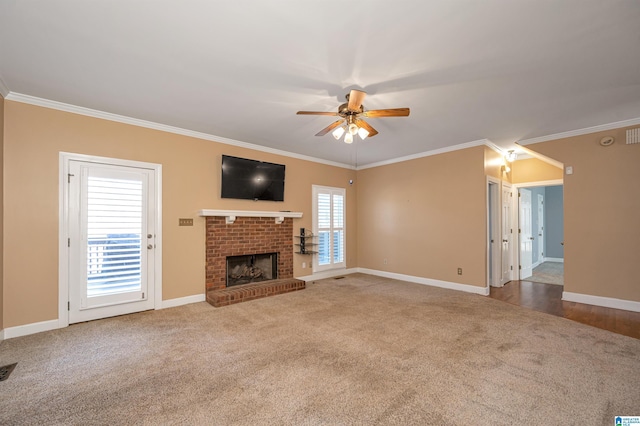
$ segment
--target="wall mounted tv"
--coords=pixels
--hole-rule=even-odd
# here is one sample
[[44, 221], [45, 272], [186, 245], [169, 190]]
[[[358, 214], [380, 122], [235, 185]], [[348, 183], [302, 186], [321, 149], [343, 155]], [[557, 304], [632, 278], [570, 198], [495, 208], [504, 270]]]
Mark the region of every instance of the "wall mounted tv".
[[223, 155], [222, 162], [221, 197], [224, 198], [277, 201], [284, 201], [284, 191], [285, 165], [271, 163]]

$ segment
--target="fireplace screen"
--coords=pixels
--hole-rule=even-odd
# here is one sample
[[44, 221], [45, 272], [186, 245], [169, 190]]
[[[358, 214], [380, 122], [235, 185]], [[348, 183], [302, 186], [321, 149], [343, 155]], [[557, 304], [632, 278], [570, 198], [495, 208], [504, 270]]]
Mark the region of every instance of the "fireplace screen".
[[236, 256], [227, 256], [226, 263], [227, 278], [226, 283], [227, 287], [244, 284], [269, 280], [277, 279], [277, 253], [269, 253], [265, 254], [255, 254]]

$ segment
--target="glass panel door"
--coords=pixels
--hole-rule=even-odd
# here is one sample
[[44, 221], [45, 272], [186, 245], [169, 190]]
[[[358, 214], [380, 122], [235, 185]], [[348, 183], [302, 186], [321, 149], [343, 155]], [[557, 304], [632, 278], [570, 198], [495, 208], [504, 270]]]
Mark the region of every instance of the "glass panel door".
[[151, 189], [155, 181], [154, 170], [106, 164], [100, 164], [77, 161], [70, 161], [69, 166], [69, 236], [69, 317], [70, 323], [140, 311], [154, 308], [154, 303], [148, 283], [153, 283], [153, 275], [155, 224], [149, 208], [154, 202]]

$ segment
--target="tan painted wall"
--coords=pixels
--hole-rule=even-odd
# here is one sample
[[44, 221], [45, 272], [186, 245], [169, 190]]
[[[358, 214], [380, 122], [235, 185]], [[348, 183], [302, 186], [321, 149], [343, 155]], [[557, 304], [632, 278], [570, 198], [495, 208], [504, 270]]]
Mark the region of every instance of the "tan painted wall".
[[[355, 171], [133, 126], [10, 101], [5, 101], [5, 186], [4, 203], [5, 214], [4, 327], [10, 327], [58, 318], [58, 168], [60, 151], [134, 160], [163, 164], [163, 300], [204, 293], [205, 288], [204, 267], [204, 219], [195, 215], [199, 209], [286, 210], [303, 212], [303, 218], [294, 220], [294, 230], [303, 227], [312, 228], [311, 184], [347, 188], [347, 223], [357, 223], [356, 186], [349, 186], [348, 181], [357, 177]], [[285, 164], [286, 168], [285, 203], [220, 199], [220, 163], [222, 154], [226, 154]], [[347, 267], [355, 267], [357, 251], [356, 226], [347, 229]], [[295, 255], [294, 275], [298, 276], [311, 274], [311, 269], [301, 269], [302, 262], [310, 260], [306, 256]], [[194, 227], [178, 227], [178, 218], [195, 217]]]
[[536, 158], [518, 160], [512, 163], [512, 173], [512, 183], [516, 184], [520, 183], [537, 182], [553, 180], [563, 180], [563, 170], [560, 168]]
[[0, 282], [0, 330], [4, 330], [4, 309], [3, 305], [4, 285], [4, 267], [3, 269], [4, 253], [3, 241], [4, 239], [4, 214], [3, 216], [4, 208], [4, 159], [3, 161], [4, 153], [4, 108], [5, 102], [4, 98], [0, 95], [0, 205]]
[[511, 182], [511, 172], [505, 173], [501, 167], [505, 164], [504, 157], [499, 153], [494, 150], [484, 146], [484, 159], [485, 175], [499, 179], [504, 181]]
[[[359, 171], [358, 176], [358, 261], [360, 267], [483, 287], [486, 280], [485, 244], [486, 240], [486, 179], [484, 173], [484, 146], [467, 149]], [[457, 267], [463, 268], [463, 275], [457, 275]]]
[[[512, 174], [503, 175], [499, 168], [500, 155], [487, 147], [477, 147], [375, 168], [355, 171], [77, 115], [5, 100], [0, 105], [0, 136], [3, 189], [3, 215], [0, 228], [4, 256], [0, 256], [0, 308], [0, 328], [57, 319], [58, 237], [58, 152], [63, 151], [163, 164], [163, 227], [164, 241], [163, 300], [203, 293], [204, 287], [204, 220], [195, 215], [202, 208], [303, 211], [304, 217], [294, 221], [294, 234], [300, 226], [311, 228], [311, 184], [317, 184], [347, 188], [347, 224], [355, 224], [347, 228], [347, 267], [361, 267], [484, 287], [486, 274], [486, 175], [518, 183], [562, 178], [562, 171], [541, 161], [522, 160], [514, 163]], [[640, 193], [635, 183], [640, 181], [640, 145], [624, 146], [624, 129], [532, 145], [527, 147], [575, 168], [574, 175], [565, 177], [565, 291], [640, 301], [640, 285], [634, 266], [640, 262], [640, 229], [636, 219], [640, 206]], [[281, 163], [287, 165], [286, 203], [223, 200], [219, 198], [220, 155], [227, 154]], [[310, 258], [295, 255], [295, 276], [311, 274], [300, 266]], [[603, 135], [615, 135], [617, 143], [605, 149], [596, 144]], [[177, 227], [179, 217], [195, 217], [195, 227]], [[456, 275], [457, 267], [463, 268], [463, 276]]]
[[[573, 167], [575, 173], [564, 176], [565, 291], [635, 301], [640, 302], [640, 280], [637, 268], [640, 263], [640, 178], [640, 144], [625, 145], [625, 128], [535, 144], [526, 147]], [[614, 136], [617, 141], [610, 147], [600, 147], [599, 142], [603, 136]]]

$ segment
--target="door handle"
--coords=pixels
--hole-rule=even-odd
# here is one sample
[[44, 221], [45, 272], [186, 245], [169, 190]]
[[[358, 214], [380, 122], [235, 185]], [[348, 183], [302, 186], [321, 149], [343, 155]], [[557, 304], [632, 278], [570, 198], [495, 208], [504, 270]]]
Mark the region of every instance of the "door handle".
[[503, 239], [502, 242], [507, 243], [508, 241], [509, 240]]
[[534, 240], [534, 237], [530, 237], [530, 240]]

